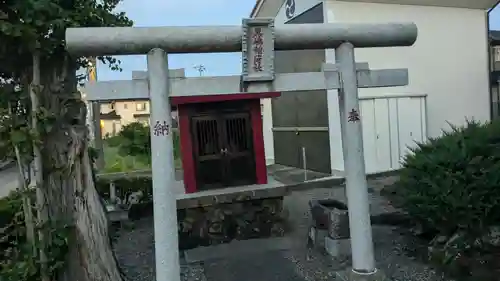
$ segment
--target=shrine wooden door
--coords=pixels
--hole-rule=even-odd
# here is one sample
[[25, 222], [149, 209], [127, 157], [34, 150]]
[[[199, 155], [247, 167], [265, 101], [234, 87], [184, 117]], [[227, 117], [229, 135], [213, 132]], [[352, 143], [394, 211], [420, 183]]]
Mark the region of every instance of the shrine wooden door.
[[224, 187], [229, 186], [248, 185], [256, 183], [256, 176], [252, 137], [252, 129], [250, 119], [250, 114], [247, 112], [240, 112], [234, 113], [225, 112], [221, 113], [216, 113], [199, 116], [193, 116], [191, 120], [195, 158], [197, 185], [200, 190]]
[[225, 181], [225, 172], [223, 168], [224, 164], [223, 153], [222, 137], [220, 133], [220, 121], [218, 117], [214, 115], [206, 115], [202, 116], [194, 116], [191, 120], [193, 143], [193, 149], [195, 161], [196, 173], [196, 178], [198, 189], [207, 189], [221, 187], [223, 182]]
[[246, 112], [241, 113], [226, 113], [221, 116], [222, 126], [222, 133], [224, 149], [224, 154], [226, 177], [226, 184], [229, 186], [256, 184], [256, 177], [255, 156], [253, 148], [252, 127], [251, 128], [250, 114]]

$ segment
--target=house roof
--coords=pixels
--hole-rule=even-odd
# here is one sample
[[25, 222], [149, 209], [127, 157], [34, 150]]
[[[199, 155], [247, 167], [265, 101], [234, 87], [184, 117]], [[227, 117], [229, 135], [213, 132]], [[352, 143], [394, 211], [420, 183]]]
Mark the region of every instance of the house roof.
[[133, 117], [135, 118], [148, 117], [149, 119], [150, 115], [149, 113], [142, 113], [140, 114], [133, 114]]
[[260, 17], [275, 17], [282, 5], [286, 0], [256, 0], [256, 3], [253, 8], [250, 15], [251, 18]]
[[490, 30], [489, 33], [490, 44], [494, 46], [500, 46], [500, 31], [498, 30]]
[[265, 1], [263, 0], [256, 0], [256, 2], [250, 14], [251, 19], [252, 18], [256, 17], [256, 15], [260, 9], [262, 4]]
[[103, 120], [117, 120], [121, 119], [121, 116], [116, 113], [116, 110], [113, 110], [107, 113], [101, 113], [100, 115], [100, 119]]

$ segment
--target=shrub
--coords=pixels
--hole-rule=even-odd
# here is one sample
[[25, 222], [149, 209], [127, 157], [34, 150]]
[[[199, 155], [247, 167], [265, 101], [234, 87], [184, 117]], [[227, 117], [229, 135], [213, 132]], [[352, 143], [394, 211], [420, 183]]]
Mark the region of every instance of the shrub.
[[123, 141], [123, 138], [120, 136], [110, 136], [112, 137], [105, 138], [106, 143], [111, 147], [117, 147], [121, 145]]
[[9, 225], [14, 219], [16, 215], [22, 211], [22, 203], [21, 194], [18, 192], [12, 192], [6, 197], [0, 199], [0, 229], [3, 229]]
[[[24, 219], [22, 193], [15, 191], [8, 196], [0, 199], [0, 280], [31, 281], [36, 281], [40, 280], [40, 266], [38, 252], [33, 253], [33, 247], [37, 248], [38, 244], [32, 245], [26, 238], [26, 229]], [[49, 273], [53, 278], [64, 265], [68, 247], [68, 239], [71, 228], [65, 225], [60, 225], [56, 223], [52, 223], [47, 226], [49, 239], [47, 242], [46, 252], [48, 260]], [[35, 192], [31, 191], [25, 194], [31, 198], [33, 203], [35, 200]], [[33, 207], [33, 212], [35, 215], [36, 211]]]
[[[147, 157], [149, 160], [151, 156], [150, 129], [151, 128], [139, 122], [135, 122], [124, 126], [117, 136], [108, 139], [108, 144], [112, 147], [119, 147], [121, 155], [128, 155], [142, 157]], [[173, 145], [174, 151], [174, 158], [180, 158], [180, 137], [177, 130], [172, 130]]]
[[500, 223], [500, 122], [495, 122], [484, 124], [476, 122], [468, 122], [465, 127], [452, 127], [452, 131], [446, 132], [441, 137], [432, 139], [425, 143], [420, 144], [408, 155], [404, 158], [398, 186], [398, 192], [402, 200], [403, 208], [426, 228], [438, 231], [442, 235], [450, 236], [454, 233], [460, 232], [465, 234], [472, 241], [486, 233], [490, 227]]
[[119, 147], [120, 149], [120, 154], [125, 155], [138, 156], [145, 155], [149, 156], [151, 152], [150, 135], [150, 128], [138, 122], [134, 122], [127, 125], [123, 127], [118, 136], [122, 141]]
[[[134, 122], [124, 126], [118, 135], [105, 139], [106, 143], [104, 149], [105, 167], [103, 172], [107, 173], [122, 172], [140, 170], [151, 169], [151, 155], [150, 132], [150, 128], [138, 122]], [[177, 130], [172, 130], [173, 144], [173, 151], [176, 167], [180, 167], [180, 138]]]

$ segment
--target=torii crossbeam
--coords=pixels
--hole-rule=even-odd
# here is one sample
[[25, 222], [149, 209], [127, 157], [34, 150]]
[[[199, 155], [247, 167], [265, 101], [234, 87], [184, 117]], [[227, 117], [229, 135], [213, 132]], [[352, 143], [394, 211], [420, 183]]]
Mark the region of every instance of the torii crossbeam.
[[[223, 95], [272, 91], [284, 92], [302, 90], [338, 89], [346, 179], [353, 266], [353, 274], [366, 277], [377, 272], [374, 259], [367, 186], [365, 172], [361, 120], [359, 116], [358, 88], [400, 86], [408, 84], [407, 69], [369, 71], [367, 63], [355, 64], [354, 48], [411, 46], [417, 38], [417, 26], [412, 23], [362, 24], [309, 24], [273, 26], [273, 19], [243, 19], [243, 26], [160, 27], [148, 28], [120, 27], [106, 28], [73, 28], [66, 31], [67, 51], [79, 55], [106, 55], [147, 54], [148, 75], [147, 80], [140, 80], [116, 82], [102, 82], [86, 85], [88, 100], [106, 100], [151, 99], [151, 121], [161, 120], [171, 126], [170, 111], [170, 99], [177, 96]], [[174, 181], [173, 148], [171, 134], [156, 136], [152, 135], [152, 149], [156, 275], [156, 281], [180, 281], [175, 193], [165, 186]], [[243, 52], [242, 76], [169, 79], [168, 72], [167, 53], [184, 53], [234, 52]], [[336, 48], [336, 64], [324, 64], [323, 72], [278, 74], [274, 73], [274, 51]]]

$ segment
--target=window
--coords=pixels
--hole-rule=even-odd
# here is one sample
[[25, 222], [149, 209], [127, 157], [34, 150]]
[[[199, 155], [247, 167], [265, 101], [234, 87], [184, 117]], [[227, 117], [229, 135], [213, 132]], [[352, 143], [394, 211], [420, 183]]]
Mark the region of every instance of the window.
[[500, 62], [500, 46], [495, 46], [493, 49], [494, 57], [494, 61], [496, 62]]
[[111, 136], [116, 136], [119, 131], [120, 131], [121, 127], [121, 122], [119, 121], [113, 121], [112, 124], [112, 129]]
[[146, 109], [146, 103], [144, 102], [140, 102], [136, 103], [136, 110], [139, 111], [145, 111]]
[[125, 102], [123, 106], [125, 110], [126, 109], [128, 108], [128, 104], [126, 103]]
[[112, 131], [111, 135], [114, 136], [116, 135], [117, 131], [117, 124], [113, 122], [112, 125]]
[[115, 109], [115, 105], [114, 102], [108, 104], [108, 109], [113, 110]]

